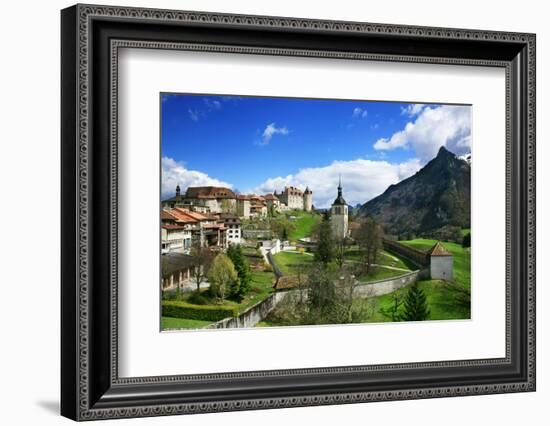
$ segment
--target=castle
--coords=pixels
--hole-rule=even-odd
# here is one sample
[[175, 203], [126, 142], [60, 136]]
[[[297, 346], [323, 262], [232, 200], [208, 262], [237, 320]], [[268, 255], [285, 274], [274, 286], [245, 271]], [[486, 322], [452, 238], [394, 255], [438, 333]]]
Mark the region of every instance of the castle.
[[202, 213], [233, 213], [242, 218], [259, 217], [265, 217], [270, 212], [278, 212], [296, 209], [307, 211], [312, 211], [313, 207], [312, 200], [312, 192], [307, 186], [304, 192], [297, 187], [291, 186], [286, 187], [279, 193], [275, 192], [263, 195], [249, 194], [237, 194], [229, 188], [209, 186], [197, 187], [188, 187], [185, 194], [181, 193], [180, 185], [176, 185], [176, 195], [161, 202], [163, 209], [183, 208]]
[[275, 191], [273, 195], [282, 203], [287, 206], [291, 209], [296, 209], [308, 211], [312, 211], [312, 192], [307, 186], [303, 193], [298, 187], [289, 186], [291, 187], [285, 187], [283, 191], [279, 194]]

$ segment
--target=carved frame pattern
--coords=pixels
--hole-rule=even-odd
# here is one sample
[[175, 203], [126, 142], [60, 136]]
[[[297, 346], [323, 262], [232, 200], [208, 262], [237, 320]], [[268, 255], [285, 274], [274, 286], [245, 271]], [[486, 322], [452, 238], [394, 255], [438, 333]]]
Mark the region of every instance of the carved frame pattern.
[[[347, 22], [288, 18], [132, 8], [77, 5], [75, 11], [77, 22], [76, 86], [77, 94], [76, 169], [77, 213], [76, 257], [77, 265], [76, 290], [77, 353], [75, 390], [78, 394], [76, 409], [67, 409], [65, 415], [80, 420], [149, 416], [348, 403], [529, 391], [535, 390], [535, 40], [534, 34]], [[526, 100], [526, 127], [527, 179], [524, 197], [527, 205], [527, 279], [525, 290], [528, 308], [526, 328], [527, 338], [526, 380], [494, 384], [417, 388], [370, 392], [332, 393], [317, 395], [224, 400], [198, 403], [169, 403], [139, 406], [96, 408], [90, 398], [89, 271], [90, 267], [89, 246], [90, 192], [89, 132], [90, 92], [89, 69], [91, 44], [90, 29], [92, 20], [98, 18], [112, 18], [145, 22], [169, 22], [263, 28], [292, 29], [345, 33], [377, 34], [391, 37], [395, 35], [427, 39], [469, 40], [510, 42], [524, 45], [527, 51]], [[510, 146], [512, 131], [510, 127], [512, 83], [511, 79], [512, 65], [509, 61], [356, 53], [350, 52], [271, 48], [111, 39], [110, 87], [111, 93], [111, 237], [111, 341], [112, 345], [110, 375], [112, 385], [163, 384], [191, 381], [278, 376], [301, 376], [309, 374], [326, 374], [346, 372], [392, 370], [415, 368], [505, 364], [510, 362], [511, 326], [512, 318], [510, 310], [511, 276], [509, 257], [512, 252], [511, 241], [511, 175], [512, 153]], [[117, 145], [116, 141], [118, 49], [123, 47], [209, 51], [244, 54], [289, 55], [382, 61], [417, 62], [505, 67], [506, 71], [507, 158], [506, 173], [507, 214], [506, 313], [506, 358], [444, 362], [348, 367], [330, 367], [318, 369], [283, 370], [191, 376], [171, 376], [136, 378], [117, 378], [117, 284], [117, 211]]]

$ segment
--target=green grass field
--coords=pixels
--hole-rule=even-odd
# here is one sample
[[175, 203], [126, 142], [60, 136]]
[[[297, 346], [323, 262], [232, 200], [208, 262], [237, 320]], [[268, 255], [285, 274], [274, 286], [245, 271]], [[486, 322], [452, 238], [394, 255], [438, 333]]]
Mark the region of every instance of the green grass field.
[[[420, 287], [425, 292], [430, 310], [430, 314], [427, 320], [437, 320], [470, 319], [470, 306], [457, 302], [457, 297], [460, 297], [460, 292], [446, 285], [444, 281], [436, 280], [424, 280], [419, 282]], [[365, 318], [364, 322], [390, 322], [391, 318], [383, 313], [388, 311], [392, 304], [391, 293], [373, 298], [377, 303], [377, 308], [371, 318]], [[404, 295], [408, 291], [408, 287], [396, 291], [395, 293]], [[365, 299], [358, 299], [353, 302], [358, 305], [367, 303]], [[400, 311], [404, 308], [401, 306]]]
[[288, 251], [283, 252], [279, 252], [273, 256], [282, 273], [286, 275], [291, 275], [296, 274], [301, 266], [306, 267], [311, 266], [314, 258], [311, 254]]
[[178, 318], [164, 317], [164, 315], [161, 319], [161, 330], [174, 329], [195, 329], [202, 328], [212, 323], [210, 322], [197, 320]]
[[[447, 242], [442, 242], [445, 248], [453, 254], [453, 268], [454, 280], [459, 284], [469, 289], [471, 281], [471, 269], [470, 249], [465, 249], [459, 244]], [[436, 242], [436, 240], [426, 239], [414, 239], [416, 240], [400, 241], [400, 243], [425, 251], [431, 248]]]
[[274, 291], [273, 287], [275, 280], [275, 276], [273, 272], [256, 271], [252, 271], [252, 275], [251, 290], [247, 296], [241, 302], [240, 312], [264, 299]]
[[300, 239], [311, 235], [313, 228], [316, 223], [320, 222], [321, 218], [318, 214], [300, 211], [294, 211], [290, 213], [289, 212], [288, 216], [294, 216], [297, 218], [291, 221], [295, 225], [295, 229], [288, 235], [290, 241], [296, 241]]
[[[409, 270], [413, 270], [418, 269], [410, 262], [384, 250], [380, 250], [376, 260], [376, 264], [390, 266]], [[346, 250], [346, 259], [358, 261], [360, 258], [359, 248], [356, 246], [352, 246]]]
[[403, 271], [384, 268], [382, 267], [373, 267], [370, 274], [366, 275], [358, 276], [357, 280], [361, 282], [371, 282], [393, 277], [396, 277], [408, 273]]

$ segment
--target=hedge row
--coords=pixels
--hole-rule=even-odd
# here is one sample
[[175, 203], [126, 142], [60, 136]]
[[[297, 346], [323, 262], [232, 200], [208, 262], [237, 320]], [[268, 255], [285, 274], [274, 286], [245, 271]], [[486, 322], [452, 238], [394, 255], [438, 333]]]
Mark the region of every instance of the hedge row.
[[208, 321], [218, 321], [228, 317], [233, 317], [238, 316], [239, 313], [236, 307], [201, 305], [193, 305], [183, 301], [162, 301], [162, 316], [177, 318], [181, 318]]

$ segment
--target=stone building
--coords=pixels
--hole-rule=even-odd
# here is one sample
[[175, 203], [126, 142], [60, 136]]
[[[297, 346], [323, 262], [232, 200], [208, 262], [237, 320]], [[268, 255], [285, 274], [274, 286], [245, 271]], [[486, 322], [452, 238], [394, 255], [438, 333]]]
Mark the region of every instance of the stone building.
[[288, 186], [290, 187], [285, 187], [283, 191], [279, 195], [275, 192], [274, 194], [281, 202], [285, 204], [291, 209], [300, 209], [300, 210], [304, 209], [304, 204], [303, 193], [298, 187]]
[[330, 210], [330, 217], [332, 233], [335, 239], [345, 239], [348, 235], [348, 206], [342, 195], [342, 190], [341, 179], [338, 186], [338, 193], [337, 197], [333, 203]]
[[306, 188], [303, 195], [303, 209], [308, 212], [312, 210], [313, 203], [312, 200], [312, 191], [308, 188], [310, 187], [306, 187]]
[[184, 195], [181, 194], [179, 185], [176, 186], [176, 196], [161, 202], [163, 207], [173, 208], [177, 207], [186, 208], [190, 210], [199, 210], [195, 207], [206, 209], [210, 213], [232, 212], [236, 212], [236, 195], [231, 189], [223, 187], [206, 186], [202, 187], [188, 187]]
[[251, 201], [249, 196], [245, 195], [238, 195], [236, 200], [237, 206], [237, 215], [242, 218], [246, 219], [250, 218], [250, 211]]
[[432, 279], [438, 279], [452, 281], [453, 279], [453, 255], [438, 241], [427, 253], [430, 263], [430, 275]]
[[163, 255], [161, 258], [162, 286], [162, 290], [166, 290], [173, 289], [177, 287], [182, 288], [192, 280], [193, 266], [193, 260], [192, 256], [185, 254], [172, 252]]
[[228, 244], [239, 244], [242, 242], [242, 238], [241, 221], [238, 216], [228, 213], [220, 213], [220, 219], [224, 221], [226, 232], [226, 240]]
[[272, 212], [275, 211], [280, 211], [281, 202], [280, 201], [275, 195], [270, 193], [271, 194], [266, 194], [264, 197], [265, 201], [268, 211]]
[[162, 209], [161, 214], [161, 253], [163, 254], [173, 252], [187, 253], [191, 247], [192, 239], [192, 232], [194, 228], [195, 220], [187, 217], [183, 218]]

